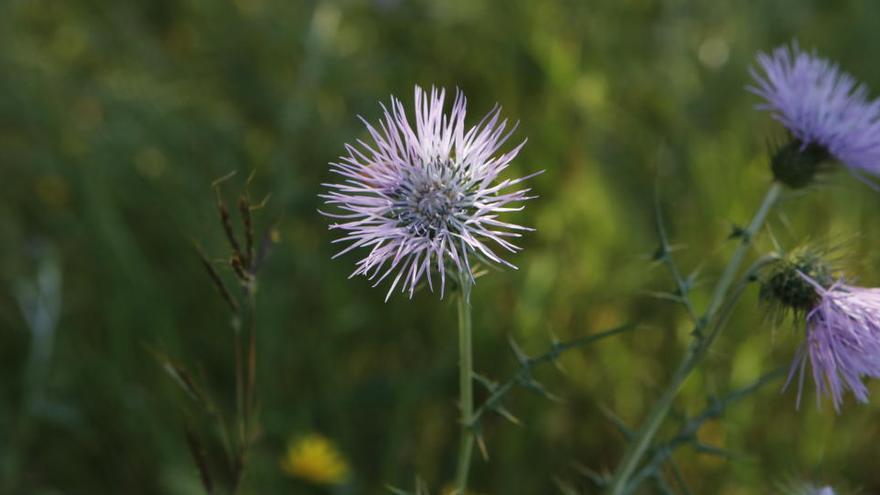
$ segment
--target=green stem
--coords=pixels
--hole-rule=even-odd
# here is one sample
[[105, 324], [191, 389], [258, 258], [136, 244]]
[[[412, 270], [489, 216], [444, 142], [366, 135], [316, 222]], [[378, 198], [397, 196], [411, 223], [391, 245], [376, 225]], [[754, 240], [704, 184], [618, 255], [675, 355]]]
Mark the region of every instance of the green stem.
[[472, 327], [470, 301], [470, 295], [472, 283], [469, 273], [462, 270], [459, 274], [458, 322], [459, 326], [459, 389], [460, 395], [459, 404], [461, 411], [461, 441], [458, 457], [455, 484], [457, 494], [462, 495], [466, 493], [467, 483], [474, 441], [473, 433], [470, 428], [473, 415], [473, 367], [472, 344]]
[[713, 332], [704, 338], [702, 334], [709, 323], [713, 320], [724, 301], [742, 262], [748, 253], [753, 240], [763, 225], [769, 212], [778, 199], [782, 189], [779, 183], [774, 182], [748, 227], [741, 235], [741, 241], [716, 286], [706, 312], [697, 322], [694, 330], [695, 338], [673, 375], [668, 386], [654, 405], [647, 418], [629, 445], [609, 485], [608, 495], [624, 495], [629, 480], [651, 444], [655, 435], [669, 411], [675, 398], [689, 375], [703, 359], [719, 332]]

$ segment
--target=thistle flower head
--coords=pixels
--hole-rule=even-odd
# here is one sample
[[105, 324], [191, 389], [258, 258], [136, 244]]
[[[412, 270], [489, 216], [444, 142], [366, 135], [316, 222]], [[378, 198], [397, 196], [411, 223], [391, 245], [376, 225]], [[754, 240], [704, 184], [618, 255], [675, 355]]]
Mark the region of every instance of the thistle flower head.
[[865, 377], [880, 378], [880, 289], [856, 287], [839, 280], [827, 288], [808, 276], [801, 274], [804, 279], [812, 285], [819, 297], [814, 307], [806, 316], [806, 339], [799, 349], [790, 370], [786, 387], [790, 384], [795, 374], [799, 372], [798, 397], [796, 403], [800, 404], [807, 360], [809, 360], [817, 392], [817, 403], [823, 395], [831, 395], [835, 409], [839, 412], [845, 391], [849, 389], [858, 401], [864, 403], [868, 402], [868, 390], [863, 381]]
[[780, 495], [835, 495], [836, 493], [832, 487], [827, 485], [823, 486], [807, 482], [795, 481], [789, 481], [779, 486], [779, 491]]
[[500, 179], [525, 142], [504, 153], [498, 151], [516, 127], [501, 119], [498, 105], [473, 127], [465, 127], [466, 98], [457, 90], [450, 112], [444, 113], [445, 91], [433, 88], [429, 93], [416, 86], [414, 125], [410, 123], [401, 101], [392, 96], [390, 109], [383, 106], [384, 118], [375, 126], [363, 120], [372, 142], [357, 141], [358, 146], [346, 145], [347, 154], [331, 165], [331, 171], [343, 178], [342, 183], [324, 184], [330, 191], [320, 196], [338, 212], [322, 214], [338, 220], [329, 227], [345, 234], [335, 241], [349, 244], [335, 256], [360, 248], [368, 250], [366, 256], [359, 261], [353, 275], [365, 275], [377, 285], [387, 278], [392, 280], [386, 300], [397, 287], [411, 295], [423, 279], [433, 291], [433, 272], [439, 273], [441, 298], [444, 291], [447, 270], [463, 273], [472, 281], [471, 257], [479, 258], [491, 263], [516, 267], [497, 254], [499, 249], [513, 253], [521, 249], [509, 240], [531, 229], [499, 220], [500, 213], [522, 210], [522, 202], [531, 199], [528, 188], [513, 188], [532, 176], [513, 179]]
[[781, 46], [769, 54], [760, 53], [757, 58], [758, 70], [752, 67], [751, 72], [755, 84], [747, 88], [765, 101], [756, 107], [768, 111], [791, 133], [792, 141], [777, 150], [771, 158], [771, 165], [776, 179], [794, 188], [802, 187], [809, 184], [817, 172], [832, 158], [840, 162], [858, 177], [861, 171], [880, 175], [880, 101], [868, 99], [868, 90], [853, 77], [839, 69], [837, 65], [812, 53], [803, 52], [795, 42], [790, 46]]

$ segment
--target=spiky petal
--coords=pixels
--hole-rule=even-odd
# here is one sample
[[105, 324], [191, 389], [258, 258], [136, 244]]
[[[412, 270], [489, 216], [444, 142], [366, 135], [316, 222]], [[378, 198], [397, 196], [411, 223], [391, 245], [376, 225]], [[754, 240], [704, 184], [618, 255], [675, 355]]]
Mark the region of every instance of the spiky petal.
[[362, 119], [370, 136], [370, 144], [359, 139], [356, 145], [345, 145], [347, 154], [331, 165], [331, 171], [345, 179], [340, 183], [325, 185], [330, 191], [320, 196], [337, 211], [323, 214], [338, 221], [329, 227], [345, 234], [335, 241], [349, 244], [335, 256], [360, 248], [368, 249], [351, 276], [364, 275], [379, 285], [385, 279], [391, 279], [386, 301], [397, 287], [411, 295], [423, 279], [433, 291], [433, 274], [439, 274], [441, 298], [445, 289], [447, 271], [463, 272], [471, 277], [471, 257], [477, 257], [492, 263], [517, 268], [498, 254], [499, 249], [513, 253], [521, 249], [509, 240], [531, 229], [499, 220], [501, 213], [522, 210], [522, 202], [532, 198], [528, 188], [513, 188], [534, 175], [515, 179], [499, 179], [526, 141], [503, 153], [498, 151], [515, 128], [500, 118], [500, 107], [496, 107], [477, 124], [469, 128], [465, 126], [466, 98], [457, 90], [450, 112], [444, 114], [445, 90], [432, 88], [430, 94], [416, 85], [414, 125], [410, 123], [401, 101], [392, 96], [389, 109], [383, 105], [384, 117], [375, 126]]
[[759, 70], [752, 67], [750, 71], [756, 85], [747, 88], [764, 100], [757, 108], [771, 112], [774, 118], [786, 127], [804, 150], [811, 146], [821, 148], [855, 173], [866, 172], [880, 176], [880, 102], [868, 99], [868, 89], [848, 73], [841, 71], [837, 65], [812, 53], [805, 52], [795, 43], [778, 47], [771, 54], [760, 53], [757, 58]]
[[802, 393], [806, 364], [809, 359], [817, 392], [817, 403], [824, 394], [831, 396], [835, 408], [839, 413], [845, 391], [849, 389], [858, 401], [864, 403], [868, 402], [868, 391], [863, 378], [880, 378], [880, 289], [851, 286], [839, 281], [827, 289], [805, 276], [811, 282], [821, 297], [815, 308], [806, 315], [806, 339], [799, 349], [790, 370], [787, 387], [798, 370], [800, 375], [797, 401], [799, 406]]

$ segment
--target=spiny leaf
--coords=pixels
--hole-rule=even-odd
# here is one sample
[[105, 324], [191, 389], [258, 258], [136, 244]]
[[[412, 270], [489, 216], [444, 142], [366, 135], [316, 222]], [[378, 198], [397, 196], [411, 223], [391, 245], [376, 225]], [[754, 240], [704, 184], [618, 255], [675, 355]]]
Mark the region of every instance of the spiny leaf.
[[660, 261], [664, 260], [668, 256], [669, 252], [666, 246], [660, 245], [662, 246], [658, 246], [651, 256], [652, 261]]
[[611, 409], [604, 405], [600, 404], [599, 407], [602, 413], [629, 442], [635, 436], [635, 432], [625, 424], [625, 422]]
[[511, 412], [501, 405], [494, 405], [491, 409], [498, 414], [512, 423], [518, 426], [522, 425], [521, 421], [515, 416]]
[[691, 495], [691, 491], [689, 487], [684, 478], [678, 463], [674, 458], [670, 458], [669, 463], [672, 469], [673, 475], [675, 480], [681, 491], [683, 495]]
[[498, 387], [498, 383], [479, 373], [473, 371], [473, 378], [480, 384], [486, 388], [489, 393], [494, 392]]
[[607, 477], [584, 465], [579, 463], [573, 463], [571, 467], [581, 475], [588, 479], [594, 484], [598, 487], [603, 487], [607, 485], [608, 481]]
[[474, 436], [482, 457], [484, 461], [489, 461], [489, 456], [487, 447], [485, 443], [484, 437], [479, 433], [475, 433]]
[[660, 291], [642, 291], [647, 295], [656, 299], [664, 300], [673, 302], [677, 303], [681, 303], [684, 301], [681, 295], [672, 292]]
[[656, 486], [662, 495], [674, 495], [674, 492], [668, 484], [665, 479], [660, 473], [656, 473], [653, 477]]
[[694, 442], [693, 447], [697, 452], [705, 454], [712, 455], [724, 458], [731, 458], [736, 457], [734, 453], [725, 449], [714, 446], [700, 442]]
[[520, 380], [521, 385], [551, 401], [560, 403], [564, 401], [562, 398], [552, 393], [544, 386], [541, 383], [530, 377], [525, 377]]
[[386, 489], [390, 492], [395, 495], [414, 495], [410, 492], [408, 492], [404, 490], [390, 485], [386, 485]]
[[508, 336], [509, 343], [517, 359], [521, 365], [527, 365], [529, 361], [529, 358], [519, 346], [513, 338], [512, 336]]
[[393, 495], [430, 495], [426, 482], [422, 478], [417, 476], [415, 480], [415, 491], [411, 492], [402, 489], [391, 485], [386, 485], [386, 489], [390, 491]]
[[563, 495], [579, 495], [577, 489], [572, 485], [564, 481], [559, 478], [554, 476], [552, 479], [554, 483]]
[[729, 240], [741, 238], [746, 234], [747, 230], [744, 228], [736, 224], [732, 224], [730, 232], [728, 236]]

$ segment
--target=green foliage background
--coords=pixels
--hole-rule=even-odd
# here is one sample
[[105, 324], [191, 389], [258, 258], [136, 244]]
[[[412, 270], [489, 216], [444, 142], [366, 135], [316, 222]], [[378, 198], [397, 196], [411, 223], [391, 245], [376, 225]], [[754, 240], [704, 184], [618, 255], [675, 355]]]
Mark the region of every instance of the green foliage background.
[[[655, 247], [653, 189], [658, 182], [678, 260], [702, 275], [696, 301], [700, 306], [734, 244], [725, 241], [732, 223], [745, 223], [769, 183], [765, 146], [784, 135], [744, 89], [754, 54], [795, 38], [836, 61], [874, 88], [880, 88], [879, 3], [868, 1], [717, 2], [713, 0], [499, 1], [483, 0], [418, 1], [166, 0], [133, 2], [5, 0], [0, 8], [0, 452], [7, 467], [3, 487], [13, 494], [199, 493], [176, 405], [183, 398], [146, 351], [153, 346], [201, 367], [217, 395], [229, 396], [231, 345], [226, 313], [190, 246], [195, 238], [214, 256], [224, 253], [210, 181], [234, 169], [240, 173], [226, 188], [231, 197], [254, 170], [253, 196], [272, 195], [260, 218], [263, 228], [277, 221], [280, 239], [264, 271], [259, 297], [259, 386], [264, 430], [248, 471], [245, 493], [384, 493], [384, 483], [409, 486], [417, 473], [438, 489], [451, 477], [457, 440], [455, 304], [424, 292], [383, 303], [384, 293], [361, 278], [347, 280], [357, 254], [330, 261], [333, 250], [316, 195], [342, 145], [366, 134], [355, 115], [374, 120], [391, 93], [411, 102], [413, 84], [463, 88], [474, 119], [500, 101], [506, 116], [521, 122], [517, 136], [530, 139], [510, 174], [547, 170], [532, 182], [540, 197], [515, 219], [538, 228], [513, 260], [521, 268], [481, 278], [474, 292], [476, 368], [491, 377], [506, 378], [517, 366], [506, 340], [510, 334], [532, 353], [546, 349], [550, 330], [562, 338], [580, 337], [630, 320], [646, 328], [564, 357], [565, 375], [549, 366], [538, 374], [565, 403], [516, 392], [507, 404], [525, 422], [522, 428], [493, 417], [485, 430], [491, 460], [475, 462], [473, 484], [480, 494], [554, 493], [553, 476], [586, 485], [571, 463], [610, 470], [623, 450], [623, 440], [601, 413], [604, 405], [635, 425], [658, 393], [689, 338], [689, 323], [681, 309], [647, 294], [672, 287], [665, 273], [647, 259]], [[727, 462], [683, 450], [676, 456], [695, 493], [769, 493], [774, 482], [791, 476], [880, 492], [876, 459], [878, 407], [847, 404], [842, 415], [813, 407], [812, 389], [798, 412], [792, 391], [780, 395], [777, 382], [700, 430], [702, 440], [743, 454]], [[864, 284], [877, 284], [878, 194], [845, 174], [837, 174], [817, 189], [787, 196], [770, 227], [782, 245], [849, 238], [844, 266]], [[700, 410], [706, 396], [740, 386], [791, 359], [802, 331], [766, 324], [752, 288], [711, 358], [689, 381], [676, 407], [683, 413]], [[60, 319], [52, 353], [28, 374], [31, 337], [15, 296], [46, 260], [58, 262], [63, 278]], [[355, 472], [347, 486], [323, 489], [284, 477], [277, 464], [290, 437], [317, 431], [336, 442]], [[44, 387], [44, 400], [25, 408], [31, 387]], [[765, 234], [758, 249], [772, 249]]]

